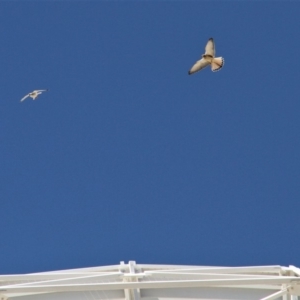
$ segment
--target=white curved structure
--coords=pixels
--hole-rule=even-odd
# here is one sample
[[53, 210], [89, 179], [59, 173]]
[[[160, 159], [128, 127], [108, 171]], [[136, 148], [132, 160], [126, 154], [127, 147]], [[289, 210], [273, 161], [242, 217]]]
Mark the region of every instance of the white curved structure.
[[300, 300], [300, 269], [293, 266], [286, 267], [278, 266], [225, 267], [190, 266], [174, 265], [140, 265], [131, 260], [127, 265], [122, 262], [118, 265], [38, 273], [19, 275], [0, 275], [0, 299], [31, 300], [126, 300], [175, 300], [220, 299], [271, 300], [279, 298], [283, 300]]

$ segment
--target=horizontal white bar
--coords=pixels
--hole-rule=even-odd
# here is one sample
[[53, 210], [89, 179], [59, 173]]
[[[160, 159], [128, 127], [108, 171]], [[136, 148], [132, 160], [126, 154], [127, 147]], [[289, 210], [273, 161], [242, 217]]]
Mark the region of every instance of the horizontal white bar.
[[[175, 272], [155, 271], [147, 271], [143, 274], [149, 275], [164, 275], [169, 278], [172, 277], [186, 277], [184, 276], [197, 277], [202, 278], [203, 277], [207, 279], [214, 278], [214, 277], [217, 279], [224, 278], [226, 279], [233, 278], [278, 278], [278, 275], [256, 275], [250, 274], [252, 275], [246, 274], [220, 273], [216, 272], [216, 273], [212, 272], [202, 273], [195, 273], [179, 272]], [[136, 273], [138, 274], [142, 274], [143, 273]]]
[[0, 275], [0, 282], [5, 281], [22, 281], [27, 280], [25, 281], [32, 280], [46, 280], [53, 279], [68, 278], [72, 278], [82, 276], [89, 276], [94, 274], [95, 275], [107, 276], [119, 274], [124, 274], [120, 272], [106, 272], [108, 273], [100, 272], [75, 272], [73, 273], [42, 273], [28, 274], [14, 275], [16, 274], [8, 275]]
[[112, 290], [135, 289], [150, 289], [173, 288], [182, 288], [203, 287], [232, 285], [236, 286], [243, 285], [255, 285], [259, 284], [263, 285], [268, 284], [278, 285], [287, 284], [293, 282], [300, 282], [300, 277], [279, 277], [268, 279], [269, 278], [243, 279], [203, 280], [182, 280], [166, 281], [134, 282], [118, 282], [93, 284], [80, 284], [48, 285], [15, 286], [12, 285], [0, 287], [0, 293], [4, 294], [20, 292], [49, 292], [76, 291], [99, 290]]
[[[145, 273], [149, 273], [158, 271], [163, 272], [191, 272], [196, 273], [194, 272], [205, 273], [252, 273], [250, 272], [256, 273], [267, 272], [265, 273], [275, 272], [279, 273], [281, 270], [281, 266], [277, 265], [273, 265], [275, 266], [263, 266], [241, 267], [202, 267], [184, 268], [180, 268], [176, 269], [174, 265], [174, 269], [158, 270], [149, 271], [145, 271]], [[136, 265], [139, 266], [141, 265]]]

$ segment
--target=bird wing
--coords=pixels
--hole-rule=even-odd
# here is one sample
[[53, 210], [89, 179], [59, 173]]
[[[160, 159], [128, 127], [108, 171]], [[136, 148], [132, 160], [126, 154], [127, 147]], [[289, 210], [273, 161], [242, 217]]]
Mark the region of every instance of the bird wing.
[[202, 69], [208, 66], [209, 64], [210, 63], [206, 61], [206, 60], [202, 58], [203, 59], [198, 60], [192, 67], [189, 71], [188, 74], [190, 75], [201, 70]]
[[46, 90], [35, 90], [32, 92], [41, 92], [48, 91], [48, 89], [44, 89]]
[[27, 94], [27, 95], [23, 97], [20, 101], [21, 102], [25, 100], [25, 99], [29, 97], [29, 94]]
[[205, 54], [206, 54], [210, 55], [214, 57], [215, 55], [215, 45], [213, 39], [214, 38], [210, 38], [207, 43], [205, 49]]

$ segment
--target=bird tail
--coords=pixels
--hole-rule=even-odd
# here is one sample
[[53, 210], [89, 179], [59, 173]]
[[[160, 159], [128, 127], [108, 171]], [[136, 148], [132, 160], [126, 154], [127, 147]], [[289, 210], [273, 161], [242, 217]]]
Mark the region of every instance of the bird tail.
[[224, 62], [225, 62], [223, 57], [216, 57], [218, 58], [214, 58], [212, 61], [211, 66], [212, 71], [214, 71], [214, 72], [219, 70], [224, 66]]

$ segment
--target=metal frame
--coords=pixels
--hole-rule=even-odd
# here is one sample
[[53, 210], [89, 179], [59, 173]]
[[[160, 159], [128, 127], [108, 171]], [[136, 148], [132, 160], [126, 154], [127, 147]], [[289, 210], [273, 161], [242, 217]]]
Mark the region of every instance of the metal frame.
[[0, 275], [0, 300], [12, 299], [17, 297], [21, 300], [33, 299], [40, 300], [64, 299], [105, 300], [159, 300], [220, 299], [272, 300], [280, 298], [284, 300], [296, 300], [300, 293], [300, 269], [293, 266], [286, 267], [278, 266], [231, 267], [184, 266], [176, 265], [139, 265], [132, 261], [127, 264], [123, 262], [118, 265], [102, 267], [87, 268], [19, 275]]

